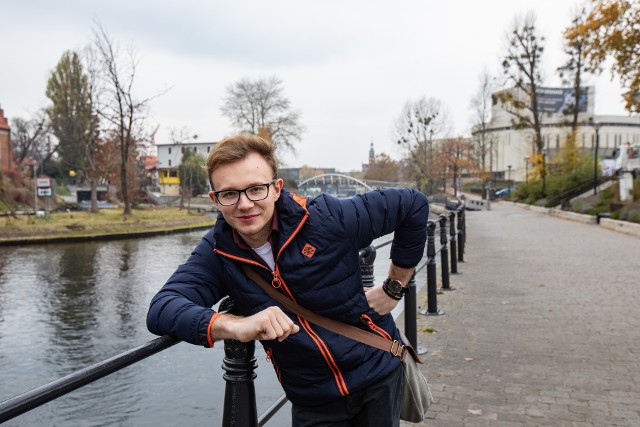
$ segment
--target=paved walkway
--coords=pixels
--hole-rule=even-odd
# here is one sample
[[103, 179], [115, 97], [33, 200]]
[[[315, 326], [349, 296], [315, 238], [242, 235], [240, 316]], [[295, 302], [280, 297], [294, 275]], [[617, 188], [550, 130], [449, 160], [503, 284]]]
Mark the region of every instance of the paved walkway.
[[[491, 211], [467, 212], [467, 246], [464, 263], [458, 265], [459, 275], [452, 275], [451, 285], [457, 290], [438, 295], [438, 306], [446, 315], [436, 317], [418, 316], [419, 344], [428, 348], [424, 365], [435, 399], [427, 421], [422, 424], [432, 427], [491, 426], [640, 426], [640, 238], [634, 237], [525, 210], [513, 205], [494, 203]], [[426, 308], [426, 286], [419, 293], [419, 304]], [[425, 328], [433, 328], [438, 332], [428, 333]]]

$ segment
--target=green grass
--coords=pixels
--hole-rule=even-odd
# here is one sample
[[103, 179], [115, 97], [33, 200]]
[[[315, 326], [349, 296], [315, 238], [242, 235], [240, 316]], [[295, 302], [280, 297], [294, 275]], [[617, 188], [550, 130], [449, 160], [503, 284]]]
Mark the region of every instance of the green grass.
[[215, 223], [214, 216], [209, 213], [201, 213], [173, 208], [160, 208], [153, 207], [144, 209], [134, 209], [131, 216], [124, 220], [121, 210], [105, 209], [95, 213], [84, 211], [53, 213], [44, 218], [36, 218], [27, 215], [14, 217], [6, 216], [0, 221], [0, 240], [43, 239], [66, 237], [99, 236], [118, 234], [129, 234], [148, 233], [162, 231], [172, 231], [180, 229], [211, 226]]

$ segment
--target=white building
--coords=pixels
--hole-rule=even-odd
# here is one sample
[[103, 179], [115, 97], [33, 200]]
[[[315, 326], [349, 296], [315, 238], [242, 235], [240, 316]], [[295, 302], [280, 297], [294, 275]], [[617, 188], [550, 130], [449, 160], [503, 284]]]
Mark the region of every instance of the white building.
[[[531, 173], [532, 165], [526, 161], [532, 158], [534, 143], [534, 131], [530, 129], [516, 129], [513, 123], [514, 116], [504, 109], [502, 104], [494, 94], [490, 121], [484, 137], [493, 142], [492, 171], [495, 178], [511, 179], [515, 181], [524, 181], [527, 169]], [[632, 116], [594, 115], [595, 88], [587, 87], [579, 102], [580, 110], [578, 118], [579, 124], [577, 146], [593, 154], [596, 148], [596, 136], [598, 136], [598, 157], [610, 156], [615, 148], [626, 142], [633, 144], [640, 144], [640, 117]], [[552, 160], [564, 145], [571, 130], [570, 122], [571, 116], [563, 113], [568, 98], [572, 100], [573, 89], [569, 88], [543, 88], [540, 104], [544, 112], [541, 116], [542, 126], [541, 130], [545, 153]], [[474, 129], [473, 138], [479, 137], [478, 129]], [[488, 167], [490, 159], [485, 159]]]
[[157, 162], [158, 184], [162, 193], [166, 195], [180, 195], [180, 182], [178, 173], [178, 169], [183, 155], [186, 150], [191, 150], [207, 158], [209, 153], [215, 146], [218, 142], [192, 141], [193, 142], [175, 143], [156, 143], [157, 153]]

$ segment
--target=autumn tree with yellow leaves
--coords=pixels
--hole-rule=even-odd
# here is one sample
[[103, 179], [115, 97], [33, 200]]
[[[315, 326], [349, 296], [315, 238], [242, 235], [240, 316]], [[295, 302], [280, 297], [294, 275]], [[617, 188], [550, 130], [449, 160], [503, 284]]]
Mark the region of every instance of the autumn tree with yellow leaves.
[[581, 40], [584, 44], [584, 56], [591, 69], [601, 73], [606, 60], [613, 60], [611, 67], [612, 79], [615, 75], [620, 78], [622, 86], [625, 90], [623, 96], [626, 102], [625, 108], [629, 111], [640, 112], [640, 102], [636, 99], [640, 93], [640, 3], [636, 0], [594, 0], [585, 20], [574, 24], [565, 30], [564, 34], [569, 43]]

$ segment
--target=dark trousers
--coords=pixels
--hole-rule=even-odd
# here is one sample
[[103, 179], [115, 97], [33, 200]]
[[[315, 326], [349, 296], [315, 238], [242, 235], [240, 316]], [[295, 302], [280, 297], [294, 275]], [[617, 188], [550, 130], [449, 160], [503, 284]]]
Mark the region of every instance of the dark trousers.
[[292, 405], [292, 427], [340, 427], [354, 426], [363, 427], [367, 426], [394, 427], [399, 427], [400, 408], [402, 395], [403, 381], [402, 366], [400, 365], [394, 372], [380, 382], [362, 390], [323, 405], [309, 407], [296, 405]]

